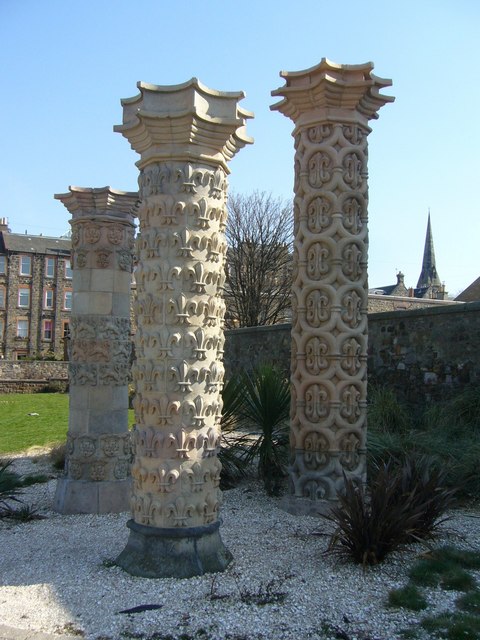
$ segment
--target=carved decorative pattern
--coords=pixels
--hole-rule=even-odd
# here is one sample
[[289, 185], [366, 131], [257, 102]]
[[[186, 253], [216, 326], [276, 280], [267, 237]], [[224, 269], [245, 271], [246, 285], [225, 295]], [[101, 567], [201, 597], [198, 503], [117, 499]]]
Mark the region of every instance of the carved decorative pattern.
[[[124, 480], [130, 476], [131, 446], [128, 430], [128, 389], [131, 353], [130, 315], [116, 316], [99, 312], [99, 296], [92, 295], [85, 298], [89, 307], [78, 312], [74, 298], [70, 327], [71, 348], [70, 383], [71, 406], [85, 406], [85, 411], [70, 411], [66, 474], [72, 479], [93, 482]], [[99, 274], [97, 281], [93, 277], [85, 278], [78, 271], [117, 270], [131, 271], [134, 228], [132, 214], [122, 214], [120, 210], [104, 210], [96, 216], [86, 204], [87, 218], [84, 210], [75, 208], [72, 221], [73, 291], [91, 294], [99, 293], [113, 295], [119, 300], [124, 297], [128, 310], [130, 297], [130, 283], [128, 278], [112, 278], [110, 291], [105, 289], [111, 275]], [[134, 194], [115, 193], [117, 205], [125, 197], [125, 209], [132, 204]], [[100, 198], [102, 194], [80, 191], [82, 198]], [[95, 280], [100, 283], [98, 291], [93, 286]], [[99, 505], [92, 505], [93, 513]]]
[[366, 169], [367, 157], [366, 138], [368, 130], [362, 126], [336, 123], [321, 123], [298, 130], [297, 134], [296, 161], [298, 175], [307, 177], [299, 183], [295, 202], [295, 273], [293, 316], [293, 342], [300, 347], [292, 353], [292, 379], [294, 388], [292, 414], [293, 463], [291, 473], [295, 496], [316, 500], [334, 499], [343, 479], [343, 472], [361, 476], [364, 472], [364, 440], [366, 401], [366, 273], [367, 238], [366, 217], [367, 195]]
[[67, 475], [76, 480], [90, 480], [96, 482], [118, 480], [125, 480], [130, 474], [131, 442], [129, 433], [118, 435], [108, 433], [94, 437], [85, 435], [75, 436], [69, 433], [67, 437]]
[[136, 271], [137, 293], [136, 307], [138, 330], [135, 339], [136, 361], [132, 369], [136, 386], [135, 411], [137, 424], [134, 435], [135, 463], [131, 473], [134, 479], [133, 515], [138, 523], [161, 527], [201, 526], [216, 520], [220, 501], [219, 480], [221, 466], [217, 459], [221, 405], [220, 394], [223, 383], [223, 367], [218, 360], [223, 351], [223, 321], [225, 306], [220, 296], [226, 248], [224, 233], [226, 218], [226, 176], [224, 170], [197, 163], [168, 161], [149, 165], [141, 171], [139, 181], [141, 202], [138, 210], [141, 232], [137, 242], [138, 267]]

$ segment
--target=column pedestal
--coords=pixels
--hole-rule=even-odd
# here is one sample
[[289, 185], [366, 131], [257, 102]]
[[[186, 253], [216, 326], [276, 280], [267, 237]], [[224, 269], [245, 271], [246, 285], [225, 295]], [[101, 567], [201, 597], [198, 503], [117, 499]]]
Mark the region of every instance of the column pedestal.
[[115, 562], [131, 574], [143, 577], [166, 577], [189, 578], [194, 576], [223, 571], [231, 561], [232, 555], [226, 548], [221, 539], [219, 530], [220, 520], [206, 526], [177, 529], [152, 527], [140, 525], [133, 520], [127, 522], [130, 533], [127, 545]]

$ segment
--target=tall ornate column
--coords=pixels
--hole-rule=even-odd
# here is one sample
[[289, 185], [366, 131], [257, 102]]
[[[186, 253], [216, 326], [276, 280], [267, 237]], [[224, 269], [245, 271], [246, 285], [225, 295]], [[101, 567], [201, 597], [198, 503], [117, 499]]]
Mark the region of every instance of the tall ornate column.
[[140, 233], [137, 243], [138, 266], [136, 271], [137, 293], [134, 379], [136, 386], [135, 457], [132, 472], [134, 482], [129, 542], [116, 562], [131, 574], [152, 577], [186, 577], [225, 569], [231, 557], [220, 538], [218, 513], [221, 496], [219, 486], [221, 464], [217, 458], [220, 434], [224, 303], [221, 297], [224, 275], [227, 173], [227, 163], [241, 147], [253, 141], [245, 134], [245, 119], [253, 116], [236, 105], [243, 93], [225, 93], [211, 90], [193, 79], [179, 86], [158, 86], [138, 82], [139, 96], [122, 101], [124, 112], [123, 124], [115, 127], [142, 157], [137, 163], [139, 169], [140, 205], [138, 210]]
[[295, 140], [294, 263], [292, 333], [291, 495], [287, 500], [287, 508], [294, 513], [314, 513], [326, 510], [343, 486], [345, 474], [365, 481], [367, 381], [367, 201], [367, 137], [371, 130], [368, 123], [382, 106], [395, 98], [380, 95], [379, 91], [392, 82], [372, 75], [373, 64], [341, 65], [322, 59], [319, 65], [303, 71], [281, 73], [287, 84], [271, 93], [275, 96], [283, 96], [283, 100], [271, 107], [291, 118], [295, 125], [293, 135]]
[[131, 350], [130, 323], [130, 300], [134, 230], [134, 210], [139, 194], [116, 191], [107, 187], [98, 189], [70, 187], [69, 193], [55, 195], [71, 213], [73, 285], [72, 308], [70, 325], [71, 349], [69, 399], [70, 403], [65, 476], [58, 480], [53, 507], [62, 514], [119, 512], [128, 510], [131, 490], [130, 466], [131, 462], [131, 445], [128, 427], [128, 385]]

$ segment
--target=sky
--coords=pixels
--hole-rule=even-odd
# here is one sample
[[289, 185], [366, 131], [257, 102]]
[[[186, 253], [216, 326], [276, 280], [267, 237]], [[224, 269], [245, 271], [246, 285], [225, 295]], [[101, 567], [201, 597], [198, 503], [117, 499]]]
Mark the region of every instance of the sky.
[[113, 126], [122, 122], [121, 99], [137, 95], [138, 80], [160, 85], [179, 84], [195, 76], [213, 90], [246, 92], [240, 106], [256, 114], [246, 127], [256, 143], [243, 148], [231, 162], [230, 189], [246, 194], [258, 189], [288, 200], [293, 197], [293, 122], [269, 108], [279, 99], [270, 97], [271, 91], [285, 84], [279, 71], [299, 71], [318, 64], [323, 57], [344, 64], [374, 63], [376, 76], [392, 79], [393, 85], [382, 93], [395, 96], [396, 102], [383, 106], [369, 136], [369, 287], [396, 283], [396, 272], [402, 270], [407, 286], [415, 286], [420, 275], [428, 214], [430, 210], [438, 274], [451, 295], [456, 295], [480, 276], [479, 252], [480, 236], [480, 117], [480, 2], [476, 0], [251, 0], [205, 0], [201, 2], [161, 0], [0, 0], [0, 183], [2, 195], [0, 217], [7, 217], [12, 232], [57, 236], [69, 232], [69, 213], [53, 194], [67, 192], [70, 185], [137, 191], [137, 155]]

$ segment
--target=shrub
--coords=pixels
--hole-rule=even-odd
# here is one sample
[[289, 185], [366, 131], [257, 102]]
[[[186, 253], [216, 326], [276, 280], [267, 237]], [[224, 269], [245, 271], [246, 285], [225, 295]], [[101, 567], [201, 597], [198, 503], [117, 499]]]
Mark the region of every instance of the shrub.
[[372, 387], [369, 391], [368, 424], [378, 432], [403, 433], [412, 425], [407, 411], [404, 405], [399, 402], [393, 390], [388, 387]]
[[476, 584], [475, 580], [465, 569], [478, 569], [480, 566], [480, 554], [477, 552], [459, 550], [448, 546], [444, 546], [434, 550], [427, 556], [414, 565], [410, 571], [409, 576], [412, 582], [417, 585], [427, 587], [433, 587], [440, 586], [447, 590], [451, 590], [468, 591], [475, 588]]
[[250, 372], [245, 372], [225, 386], [224, 395], [224, 408], [222, 424], [226, 434], [224, 441], [229, 448], [229, 454], [221, 453], [222, 465], [226, 455], [230, 455], [231, 460], [236, 459], [235, 465], [244, 472], [254, 462], [257, 466], [259, 475], [263, 480], [266, 492], [270, 495], [278, 495], [285, 477], [288, 454], [289, 431], [288, 420], [290, 401], [290, 391], [289, 382], [277, 368], [265, 363]]
[[22, 486], [21, 477], [11, 469], [13, 461], [8, 459], [6, 460], [0, 460], [0, 516], [10, 508], [10, 502], [21, 502], [18, 498], [19, 490]]
[[[469, 499], [480, 497], [480, 474], [478, 474], [478, 460], [480, 456], [480, 442], [478, 436], [480, 429], [480, 389], [473, 387], [468, 388], [453, 399], [449, 398], [426, 408], [423, 413], [419, 411], [415, 420], [411, 419], [411, 428], [403, 428], [403, 417], [398, 424], [393, 417], [395, 412], [395, 402], [401, 413], [402, 405], [395, 400], [394, 394], [391, 390], [379, 392], [375, 386], [371, 392], [371, 397], [368, 412], [369, 423], [367, 449], [368, 453], [367, 458], [368, 470], [371, 474], [374, 467], [383, 464], [391, 457], [395, 458], [399, 463], [405, 461], [409, 456], [429, 455], [436, 467], [443, 470], [445, 486], [457, 489], [458, 496]], [[379, 415], [388, 416], [380, 420]]]
[[40, 389], [39, 393], [64, 393], [68, 392], [68, 380], [63, 381], [59, 380], [51, 380], [45, 385]]
[[333, 507], [325, 517], [335, 525], [335, 530], [331, 537], [327, 553], [332, 553], [344, 559], [350, 559], [365, 566], [376, 564], [382, 561], [388, 553], [408, 543], [435, 536], [436, 529], [445, 510], [451, 504], [452, 492], [441, 487], [441, 474], [429, 470], [426, 461], [419, 462], [410, 462], [401, 466], [395, 465], [394, 460], [380, 466], [366, 489], [356, 479], [345, 477], [345, 492], [339, 495], [339, 504]]
[[222, 487], [227, 488], [233, 486], [248, 473], [254, 463], [257, 467], [259, 475], [263, 480], [268, 495], [279, 495], [286, 472], [289, 435], [288, 418], [290, 402], [290, 391], [288, 381], [276, 367], [265, 363], [250, 372], [245, 372], [233, 377], [225, 384], [222, 394], [223, 403], [222, 422], [222, 443], [219, 457], [222, 463]]
[[391, 590], [388, 596], [388, 602], [389, 606], [406, 608], [415, 611], [419, 611], [427, 608], [427, 602], [424, 596], [415, 585], [409, 584], [402, 588]]
[[64, 442], [62, 443], [57, 443], [50, 449], [49, 456], [53, 467], [62, 472], [65, 466], [66, 448], [66, 443]]

